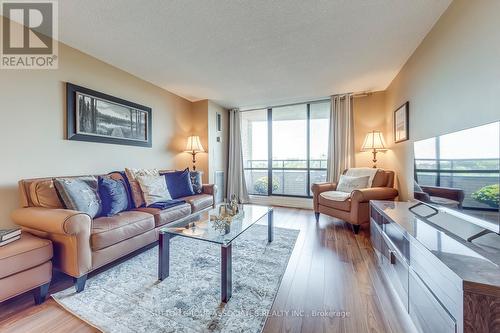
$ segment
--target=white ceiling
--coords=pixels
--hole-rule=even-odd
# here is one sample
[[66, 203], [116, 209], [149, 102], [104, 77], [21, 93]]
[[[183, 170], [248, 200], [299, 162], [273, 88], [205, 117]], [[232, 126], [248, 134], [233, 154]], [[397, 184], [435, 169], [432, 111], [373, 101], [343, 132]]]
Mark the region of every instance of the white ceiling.
[[261, 0], [149, 0], [145, 1], [123, 0], [60, 0], [59, 5], [59, 20], [60, 39], [67, 44], [190, 100], [211, 99], [226, 107], [265, 106], [327, 96], [338, 93], [381, 90], [385, 89], [452, 0], [283, 0], [279, 1]]

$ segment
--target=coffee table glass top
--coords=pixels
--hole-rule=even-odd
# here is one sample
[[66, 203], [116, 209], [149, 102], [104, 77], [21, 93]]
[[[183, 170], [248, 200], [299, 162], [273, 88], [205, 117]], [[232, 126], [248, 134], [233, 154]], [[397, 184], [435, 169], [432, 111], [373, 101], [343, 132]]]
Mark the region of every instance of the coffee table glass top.
[[160, 233], [182, 236], [211, 242], [223, 245], [230, 244], [233, 240], [250, 227], [265, 216], [272, 211], [272, 207], [252, 205], [243, 205], [243, 216], [233, 219], [227, 231], [216, 229], [213, 221], [210, 221], [210, 215], [218, 215], [218, 208], [196, 214], [176, 222], [170, 224], [160, 229]]

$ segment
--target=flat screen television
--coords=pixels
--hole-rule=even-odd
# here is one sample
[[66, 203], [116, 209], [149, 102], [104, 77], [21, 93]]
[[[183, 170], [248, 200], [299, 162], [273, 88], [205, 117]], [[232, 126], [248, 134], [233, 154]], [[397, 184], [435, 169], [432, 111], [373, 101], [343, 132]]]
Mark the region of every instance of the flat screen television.
[[491, 123], [414, 142], [414, 149], [415, 182], [414, 191], [415, 198], [434, 207], [438, 206], [449, 212], [456, 212], [457, 216], [464, 217], [469, 221], [482, 228], [482, 231], [467, 240], [471, 240], [488, 233], [500, 234], [499, 184], [500, 180], [500, 120]]

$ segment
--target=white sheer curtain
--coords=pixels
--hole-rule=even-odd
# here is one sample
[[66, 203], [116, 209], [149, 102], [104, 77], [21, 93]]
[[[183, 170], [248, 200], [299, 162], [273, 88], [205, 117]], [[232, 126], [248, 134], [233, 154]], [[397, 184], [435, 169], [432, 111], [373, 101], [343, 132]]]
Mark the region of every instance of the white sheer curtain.
[[227, 197], [229, 198], [234, 194], [240, 199], [241, 203], [247, 203], [249, 199], [245, 181], [243, 165], [242, 143], [241, 134], [241, 125], [240, 112], [237, 108], [229, 111], [229, 145], [227, 191]]
[[331, 97], [331, 111], [330, 116], [329, 139], [328, 157], [327, 166], [327, 181], [334, 182], [338, 181], [341, 174], [344, 170], [354, 166], [354, 137], [353, 124], [352, 97], [351, 93], [342, 95], [335, 95]]

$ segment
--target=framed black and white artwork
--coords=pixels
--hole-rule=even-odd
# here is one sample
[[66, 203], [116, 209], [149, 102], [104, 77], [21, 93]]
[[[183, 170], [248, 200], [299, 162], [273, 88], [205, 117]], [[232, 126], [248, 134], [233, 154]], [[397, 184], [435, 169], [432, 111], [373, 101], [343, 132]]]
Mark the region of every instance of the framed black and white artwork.
[[67, 139], [73, 140], [150, 147], [152, 146], [152, 112], [151, 108], [128, 101], [89, 89], [68, 83], [66, 84], [67, 102]]
[[409, 102], [407, 102], [394, 111], [394, 120], [393, 118], [394, 126], [394, 142], [397, 143], [405, 141], [409, 139]]

